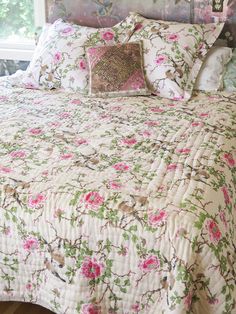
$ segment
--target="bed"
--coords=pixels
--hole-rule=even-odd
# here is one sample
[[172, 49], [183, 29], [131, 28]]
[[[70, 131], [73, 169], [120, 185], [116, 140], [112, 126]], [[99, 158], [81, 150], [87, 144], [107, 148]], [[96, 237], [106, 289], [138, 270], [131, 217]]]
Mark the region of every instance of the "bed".
[[20, 87], [24, 73], [20, 73], [0, 80], [0, 300], [29, 302], [41, 305], [58, 314], [161, 314], [174, 313], [219, 314], [236, 313], [236, 128], [236, 92], [194, 92], [192, 98], [186, 102], [154, 96], [106, 97], [89, 97], [59, 89], [53, 90], [28, 89]]
[[0, 244], [1, 300], [20, 300], [40, 304], [58, 313], [86, 313], [86, 308], [92, 307], [95, 313], [235, 313], [235, 257], [236, 251], [235, 218], [235, 137], [236, 93], [197, 94], [187, 105], [183, 102], [164, 100], [152, 96], [108, 99], [89, 99], [62, 92], [34, 91], [11, 87], [11, 78], [1, 79], [0, 114], [1, 195]]

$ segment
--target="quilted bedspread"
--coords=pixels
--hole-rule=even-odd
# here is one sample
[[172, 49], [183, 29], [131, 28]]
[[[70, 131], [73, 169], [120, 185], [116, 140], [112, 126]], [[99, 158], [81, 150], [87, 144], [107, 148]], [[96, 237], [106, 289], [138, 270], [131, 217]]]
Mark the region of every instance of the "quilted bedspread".
[[152, 314], [215, 313], [219, 314], [236, 313], [236, 126], [236, 94], [231, 93], [199, 94], [187, 103], [160, 99], [156, 97], [137, 97], [101, 99], [85, 98], [60, 91], [44, 92], [12, 87], [2, 79], [0, 90], [0, 293], [0, 300], [20, 300], [40, 304], [59, 314]]

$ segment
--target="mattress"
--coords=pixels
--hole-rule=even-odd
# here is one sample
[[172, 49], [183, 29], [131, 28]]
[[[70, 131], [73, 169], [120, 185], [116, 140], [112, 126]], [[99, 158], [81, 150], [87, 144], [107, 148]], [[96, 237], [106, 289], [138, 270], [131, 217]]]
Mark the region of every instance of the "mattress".
[[80, 95], [57, 91], [28, 90], [13, 86], [17, 81], [14, 76], [0, 80], [0, 300], [16, 300], [40, 304], [59, 314], [108, 314], [139, 313], [144, 314], [221, 313], [236, 313], [236, 205], [235, 188], [236, 176], [236, 93], [199, 93], [186, 103], [148, 96], [113, 98], [87, 98]]

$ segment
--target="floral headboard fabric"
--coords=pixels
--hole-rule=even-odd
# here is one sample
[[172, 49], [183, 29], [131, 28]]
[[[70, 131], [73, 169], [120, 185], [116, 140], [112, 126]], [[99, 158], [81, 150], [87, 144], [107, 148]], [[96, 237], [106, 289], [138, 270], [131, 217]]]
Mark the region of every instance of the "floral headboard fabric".
[[236, 47], [236, 0], [150, 0], [91, 0], [47, 0], [47, 9], [48, 21], [51, 22], [60, 17], [72, 21], [80, 23], [82, 25], [97, 27], [108, 27], [113, 25], [121, 20], [131, 11], [135, 11], [140, 13], [149, 18], [168, 20], [183, 21], [197, 23], [208, 23], [217, 20], [222, 20], [227, 22], [220, 37], [222, 41], [221, 45], [227, 45], [232, 47]]

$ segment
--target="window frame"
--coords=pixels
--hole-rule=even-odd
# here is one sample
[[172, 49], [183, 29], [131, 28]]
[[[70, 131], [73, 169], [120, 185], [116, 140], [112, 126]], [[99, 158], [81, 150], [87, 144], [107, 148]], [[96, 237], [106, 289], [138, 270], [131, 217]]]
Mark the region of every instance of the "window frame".
[[[33, 40], [26, 43], [22, 42], [9, 43], [3, 40], [0, 40], [0, 59], [12, 60], [29, 61], [31, 60], [35, 47], [35, 41]], [[45, 0], [33, 0], [34, 2], [34, 15], [35, 27], [42, 27], [46, 22], [46, 9]]]

